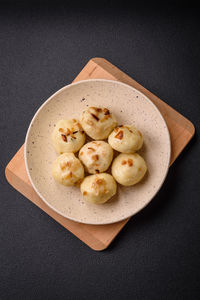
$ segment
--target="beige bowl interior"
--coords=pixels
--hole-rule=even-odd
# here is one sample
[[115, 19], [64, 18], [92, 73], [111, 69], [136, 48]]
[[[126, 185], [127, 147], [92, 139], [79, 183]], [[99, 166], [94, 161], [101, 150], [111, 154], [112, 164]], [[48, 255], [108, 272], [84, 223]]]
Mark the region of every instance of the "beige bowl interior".
[[[148, 98], [134, 88], [122, 83], [108, 80], [95, 79], [93, 80], [88, 80], [69, 85], [58, 91], [45, 102], [36, 113], [29, 127], [26, 138], [25, 145], [25, 161], [28, 174], [34, 188], [39, 195], [47, 205], [60, 214], [75, 221], [91, 224], [105, 224], [117, 222], [133, 215], [147, 205], [159, 190], [166, 176], [168, 170], [170, 158], [170, 139], [168, 129], [164, 120], [159, 111]], [[51, 166], [53, 161], [57, 156], [52, 146], [51, 137], [52, 131], [57, 121], [63, 119], [79, 118], [82, 111], [89, 106], [104, 106], [111, 110], [116, 116], [119, 124], [133, 124], [142, 132], [144, 139], [144, 146], [138, 153], [142, 155], [147, 163], [148, 171], [141, 183], [131, 187], [123, 187], [118, 184], [118, 191], [116, 196], [105, 204], [101, 205], [86, 203], [83, 199], [79, 189], [75, 187], [65, 187], [55, 182], [51, 175]]]

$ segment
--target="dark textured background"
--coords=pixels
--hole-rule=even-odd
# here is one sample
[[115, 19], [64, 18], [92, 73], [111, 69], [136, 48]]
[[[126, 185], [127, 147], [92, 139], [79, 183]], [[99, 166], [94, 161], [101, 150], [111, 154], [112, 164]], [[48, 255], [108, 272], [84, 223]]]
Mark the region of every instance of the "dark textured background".
[[[0, 299], [171, 299], [198, 299], [200, 295], [199, 287], [200, 271], [200, 232], [199, 143], [198, 138], [200, 111], [200, 77], [199, 73], [200, 61], [200, 24], [197, 10], [180, 6], [170, 7], [165, 3], [164, 7], [157, 7], [138, 5], [133, 9], [113, 6], [98, 1], [98, 7], [93, 9], [85, 4], [78, 8], [56, 1], [54, 5], [47, 2], [42, 5], [37, 2], [27, 4], [11, 2], [0, 5], [0, 161], [1, 165], [0, 212]], [[163, 188], [147, 208], [132, 218], [107, 251], [94, 252], [12, 188], [6, 181], [4, 175], [4, 168], [24, 141], [27, 128], [35, 111], [52, 93], [72, 81], [89, 59], [96, 56], [103, 57], [109, 60], [191, 120], [196, 125], [196, 135], [171, 168]]]

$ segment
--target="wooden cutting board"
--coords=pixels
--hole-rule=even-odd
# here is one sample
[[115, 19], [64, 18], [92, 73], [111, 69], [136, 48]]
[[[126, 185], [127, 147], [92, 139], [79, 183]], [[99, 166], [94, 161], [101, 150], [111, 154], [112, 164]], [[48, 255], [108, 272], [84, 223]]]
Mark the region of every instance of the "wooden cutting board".
[[[24, 146], [22, 146], [7, 166], [5, 170], [6, 177], [8, 181], [13, 187], [30, 200], [72, 233], [94, 250], [102, 250], [107, 248], [116, 236], [128, 221], [129, 219], [116, 223], [107, 225], [90, 225], [78, 223], [67, 219], [61, 216], [49, 208], [39, 197], [34, 190], [28, 178], [25, 167], [24, 158]], [[158, 108], [162, 114], [168, 126], [171, 138], [172, 153], [171, 154], [171, 164], [172, 164], [194, 135], [195, 130], [193, 124], [187, 119], [164, 102], [116, 67], [103, 58], [92, 58], [75, 79], [74, 82], [87, 79], [97, 78], [101, 78], [121, 81], [132, 86], [146, 95]]]

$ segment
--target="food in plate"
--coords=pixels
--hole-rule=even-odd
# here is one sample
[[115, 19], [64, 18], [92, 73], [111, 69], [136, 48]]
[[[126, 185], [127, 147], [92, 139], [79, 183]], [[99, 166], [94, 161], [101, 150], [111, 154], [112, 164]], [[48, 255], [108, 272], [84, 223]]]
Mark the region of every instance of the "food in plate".
[[97, 204], [101, 204], [106, 202], [107, 201], [113, 196], [116, 194], [117, 189], [117, 185], [114, 179], [110, 174], [104, 173], [99, 173], [101, 174], [92, 175], [85, 177], [85, 178], [81, 184], [80, 188], [84, 199], [89, 202]]
[[113, 157], [113, 150], [109, 144], [103, 141], [93, 141], [86, 144], [80, 149], [79, 154], [79, 158], [84, 165], [87, 172], [91, 174], [101, 173], [107, 170], [109, 167], [112, 161]]
[[69, 186], [78, 185], [84, 177], [84, 168], [78, 158], [75, 157], [74, 153], [63, 153], [63, 154], [57, 157], [52, 166], [52, 174], [54, 178], [57, 182], [66, 186]]
[[52, 136], [53, 145], [57, 153], [60, 154], [68, 152], [72, 152], [74, 153], [78, 151], [83, 145], [85, 141], [85, 134], [80, 123], [75, 119], [71, 119], [73, 120], [62, 120], [58, 121], [53, 131]]
[[132, 154], [124, 154], [120, 153], [114, 160], [112, 166], [112, 174], [116, 181], [122, 185], [126, 186], [130, 186], [135, 184], [139, 182], [144, 176], [147, 170], [146, 162], [145, 161], [140, 155], [136, 153]]
[[96, 140], [101, 140], [106, 139], [113, 129], [117, 126], [117, 122], [115, 116], [111, 113], [109, 109], [101, 107], [90, 107], [83, 111], [80, 122], [84, 130], [87, 134], [87, 135]]
[[[117, 122], [115, 117], [107, 108], [99, 107], [88, 107], [82, 114], [80, 123], [76, 119], [68, 120], [59, 120], [53, 131], [52, 138], [54, 147], [57, 153], [62, 154], [53, 162], [52, 169], [52, 175], [57, 182], [66, 186], [70, 186], [74, 185], [79, 186], [84, 199], [89, 202], [97, 204], [104, 203], [117, 193], [117, 182], [125, 186], [130, 186], [135, 184], [142, 180], [147, 170], [147, 165], [143, 158], [135, 152], [141, 148], [143, 144], [143, 137], [140, 131], [134, 125], [122, 125], [117, 127]], [[113, 149], [121, 153], [116, 157], [112, 164], [113, 156]], [[95, 140], [89, 142], [84, 145], [86, 138], [86, 134]], [[104, 173], [109, 167], [112, 163], [111, 171], [112, 175]], [[92, 175], [84, 177], [84, 166], [86, 171]], [[79, 159], [73, 154], [79, 150]], [[108, 138], [108, 143], [102, 140]]]
[[143, 144], [143, 137], [141, 133], [135, 126], [131, 125], [123, 125], [115, 128], [109, 136], [108, 138], [108, 142], [112, 148], [120, 152], [125, 153], [133, 153], [141, 148]]

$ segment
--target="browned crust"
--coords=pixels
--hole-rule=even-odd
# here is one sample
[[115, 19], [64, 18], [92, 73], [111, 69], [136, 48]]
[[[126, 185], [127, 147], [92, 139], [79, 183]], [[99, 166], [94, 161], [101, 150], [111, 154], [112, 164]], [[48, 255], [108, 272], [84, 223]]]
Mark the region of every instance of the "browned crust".
[[120, 139], [120, 140], [123, 139], [123, 131], [121, 129], [115, 136], [115, 138]]
[[128, 164], [130, 167], [133, 166], [133, 160], [132, 159], [128, 159]]

